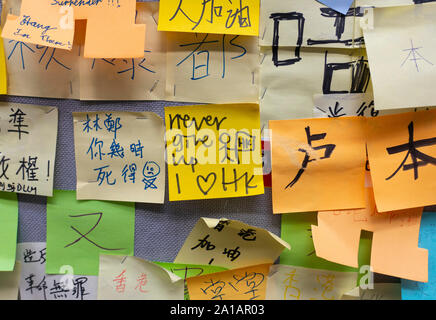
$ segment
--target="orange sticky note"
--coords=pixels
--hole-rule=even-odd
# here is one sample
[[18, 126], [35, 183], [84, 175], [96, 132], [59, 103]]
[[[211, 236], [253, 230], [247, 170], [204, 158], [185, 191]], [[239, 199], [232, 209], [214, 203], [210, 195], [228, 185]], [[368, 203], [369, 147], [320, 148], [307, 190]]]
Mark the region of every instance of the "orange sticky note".
[[368, 157], [371, 168], [371, 175], [373, 183], [376, 204], [379, 212], [383, 212], [431, 205], [436, 204], [436, 134], [435, 130], [436, 122], [436, 110], [430, 110], [391, 115], [368, 119], [367, 124], [367, 139]]
[[63, 0], [22, 0], [20, 16], [9, 14], [2, 33], [2, 37], [19, 41], [52, 47], [71, 50], [74, 36], [74, 26], [75, 20], [87, 20], [84, 53], [84, 58], [139, 58], [144, 56], [145, 40], [145, 25], [135, 25], [136, 7], [136, 0], [116, 0], [112, 1], [94, 0], [77, 1]]
[[234, 269], [216, 273], [186, 279], [190, 300], [265, 300], [267, 278], [271, 264], [263, 264], [239, 269]]
[[329, 210], [363, 208], [365, 204], [364, 189], [365, 164], [366, 158], [363, 119], [356, 117], [346, 117], [342, 118], [314, 119], [283, 120], [270, 121], [272, 158], [272, 189], [273, 213], [305, 212], [323, 210]]
[[428, 282], [428, 251], [418, 247], [418, 243], [420, 224], [423, 209], [419, 208], [390, 212], [380, 213], [376, 210], [372, 188], [366, 188], [366, 207], [362, 209], [318, 212], [318, 226], [312, 225], [312, 235], [317, 256], [333, 262], [358, 268], [358, 254], [361, 231], [364, 230], [373, 232], [370, 266], [374, 272], [417, 281]]

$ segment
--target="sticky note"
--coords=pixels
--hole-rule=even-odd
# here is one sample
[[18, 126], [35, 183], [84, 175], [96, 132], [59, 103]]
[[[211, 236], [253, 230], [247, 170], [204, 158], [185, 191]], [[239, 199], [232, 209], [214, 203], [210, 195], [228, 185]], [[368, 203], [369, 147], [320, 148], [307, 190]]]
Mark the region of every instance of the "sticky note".
[[267, 277], [269, 272], [270, 264], [264, 264], [260, 265], [250, 266], [243, 268], [230, 270], [207, 275], [189, 278], [187, 280], [188, 289], [191, 300], [265, 300], [266, 292]]
[[384, 212], [431, 205], [436, 204], [436, 196], [434, 192], [436, 185], [436, 138], [434, 132], [434, 126], [436, 122], [436, 110], [412, 112], [369, 119], [366, 124], [368, 157], [370, 165], [376, 204], [379, 212]]
[[272, 189], [273, 213], [305, 212], [310, 211], [361, 208], [365, 206], [364, 189], [365, 162], [366, 157], [364, 127], [361, 118], [353, 117], [344, 118], [283, 120], [270, 121], [269, 125], [272, 145]]
[[45, 273], [46, 259], [46, 242], [29, 242], [25, 243], [19, 243], [17, 247], [17, 260], [21, 264], [20, 287], [20, 300], [97, 300], [97, 276], [75, 276], [72, 272], [71, 266], [65, 266], [60, 275], [48, 275]]
[[166, 172], [165, 161], [164, 125], [162, 118], [151, 112], [124, 112], [105, 111], [99, 112], [73, 113], [74, 121], [74, 134], [77, 180], [77, 199], [90, 199], [137, 202], [160, 203], [164, 202]]
[[53, 197], [47, 199], [47, 235], [46, 274], [60, 274], [65, 272], [65, 268], [69, 268], [74, 275], [98, 275], [99, 269], [99, 254], [114, 255], [133, 255], [134, 249], [135, 211], [134, 203], [126, 203], [103, 201], [77, 201], [75, 191], [55, 190]]
[[427, 283], [416, 281], [412, 281], [404, 279], [401, 280], [401, 295], [403, 300], [433, 300], [436, 293], [436, 280], [435, 276], [436, 272], [436, 254], [434, 237], [436, 225], [436, 216], [434, 212], [424, 212], [422, 216], [419, 234], [419, 240], [418, 245], [420, 247], [428, 249], [429, 258], [428, 265], [428, 281]]
[[177, 101], [207, 103], [258, 103], [259, 97], [259, 49], [257, 37], [224, 35], [169, 32], [166, 37], [167, 41], [166, 100]]
[[169, 190], [169, 201], [200, 199], [238, 197], [264, 194], [261, 148], [261, 135], [259, 125], [259, 106], [255, 104], [230, 104], [228, 105], [209, 105], [178, 107], [166, 107], [165, 112]]
[[268, 274], [266, 300], [339, 300], [345, 292], [347, 292], [356, 286], [357, 278], [357, 272], [339, 272], [317, 269], [313, 269], [284, 265], [271, 265], [269, 276]]
[[1, 192], [0, 195], [0, 265], [0, 271], [11, 271], [14, 269], [16, 252], [18, 223], [18, 204], [17, 195], [12, 193], [7, 193]]
[[[357, 269], [331, 262], [321, 258], [316, 255], [315, 249], [312, 236], [312, 231], [311, 226], [317, 224], [317, 212], [307, 212], [303, 213], [295, 213], [283, 214], [281, 217], [281, 238], [290, 244], [292, 251], [284, 250], [280, 257], [280, 264], [315, 269], [320, 269], [343, 272], [358, 271]], [[358, 266], [369, 265], [371, 246], [371, 239], [368, 234], [363, 234], [361, 240], [359, 249]]]
[[436, 13], [436, 3], [424, 3], [420, 5], [400, 6], [384, 8], [376, 8], [369, 10], [365, 18], [369, 21], [362, 25], [374, 89], [375, 109], [393, 109], [432, 106], [436, 105], [436, 96], [432, 84], [436, 79], [436, 41], [433, 36], [436, 30], [433, 18]]
[[98, 300], [183, 300], [184, 283], [181, 278], [161, 267], [151, 262], [135, 257], [100, 255], [100, 265], [98, 295]]
[[87, 20], [86, 35], [84, 47], [84, 58], [138, 58], [144, 56], [145, 34], [145, 25], [135, 25], [136, 0], [101, 1], [103, 0], [74, 2], [70, 1], [46, 0], [35, 1], [31, 0], [23, 0], [19, 16], [8, 14], [6, 23], [3, 28], [2, 37], [18, 41], [57, 48], [71, 50], [73, 44], [75, 20]]
[[201, 218], [194, 227], [183, 245], [174, 261], [176, 263], [191, 263], [207, 265], [219, 266], [231, 269], [260, 264], [273, 263], [284, 249], [290, 250], [290, 245], [277, 236], [264, 229], [252, 226], [236, 220], [204, 218]]
[[[0, 41], [0, 94], [7, 94], [7, 77], [6, 60], [4, 48], [3, 43], [3, 41]], [[0, 34], [1, 32], [1, 27], [0, 29]]]
[[160, 0], [158, 31], [170, 31], [204, 33], [230, 34], [258, 36], [259, 32], [259, 20], [260, 0], [243, 0], [234, 2], [223, 0], [217, 0], [210, 2], [199, 0]]
[[12, 192], [35, 195], [52, 196], [56, 149], [58, 122], [58, 112], [57, 108], [32, 105], [28, 105], [11, 103], [0, 103], [0, 139], [2, 142], [2, 149], [0, 153], [0, 191]]
[[11, 271], [0, 271], [0, 300], [18, 300], [19, 281], [20, 277], [21, 266], [19, 262], [16, 262]]
[[342, 296], [341, 300], [402, 300], [401, 283], [373, 283], [373, 288], [367, 288], [363, 289], [359, 287], [357, 287], [350, 291], [346, 293]]
[[428, 280], [428, 252], [418, 246], [419, 230], [422, 212], [422, 208], [410, 209], [383, 213], [379, 213], [376, 208], [373, 196], [372, 188], [366, 188], [366, 207], [362, 209], [335, 211], [322, 211], [318, 213], [318, 226], [312, 225], [312, 235], [317, 256], [336, 263], [354, 267], [358, 267], [358, 255], [360, 236], [362, 230], [373, 232], [370, 265], [373, 272], [379, 273], [401, 278], [425, 282]]
[[354, 0], [316, 0], [335, 10], [336, 11], [340, 12], [341, 14], [345, 15], [349, 12], [348, 11]]
[[181, 278], [184, 279], [184, 300], [189, 300], [189, 295], [186, 283], [187, 278], [193, 277], [215, 273], [227, 270], [226, 268], [216, 266], [204, 265], [186, 264], [182, 264], [162, 262], [153, 262], [162, 267]]

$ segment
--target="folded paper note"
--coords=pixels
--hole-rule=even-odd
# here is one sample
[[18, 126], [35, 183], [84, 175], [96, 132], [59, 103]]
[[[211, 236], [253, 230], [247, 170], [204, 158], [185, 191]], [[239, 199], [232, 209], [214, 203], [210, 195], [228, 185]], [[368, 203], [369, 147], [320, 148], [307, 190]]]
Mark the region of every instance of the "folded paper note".
[[207, 275], [189, 278], [187, 280], [187, 284], [189, 295], [191, 300], [265, 300], [267, 279], [268, 274], [271, 264], [261, 264], [263, 265], [248, 266], [244, 268], [235, 269]]
[[97, 292], [98, 280], [97, 276], [75, 276], [73, 266], [65, 265], [60, 271], [60, 275], [48, 275], [45, 273], [46, 259], [46, 243], [42, 242], [31, 242], [27, 243], [19, 243], [17, 247], [17, 260], [21, 265], [20, 288], [20, 300], [97, 300]]
[[14, 269], [16, 253], [18, 224], [18, 204], [17, 195], [12, 193], [7, 193], [1, 192], [0, 195], [0, 271], [11, 271]]
[[401, 281], [401, 295], [403, 300], [434, 300], [436, 293], [436, 257], [435, 242], [436, 218], [436, 214], [433, 212], [423, 212], [419, 234], [419, 240], [418, 245], [420, 247], [428, 249], [429, 258], [428, 265], [428, 282], [425, 283], [403, 279]]
[[428, 282], [428, 251], [418, 247], [418, 240], [422, 208], [412, 209], [383, 213], [379, 213], [376, 208], [373, 196], [372, 188], [366, 188], [366, 205], [365, 209], [318, 212], [318, 226], [312, 225], [312, 235], [317, 256], [330, 261], [354, 267], [358, 267], [358, 254], [361, 231], [364, 230], [373, 232], [370, 266], [374, 272], [417, 281]]
[[58, 110], [54, 107], [47, 107], [9, 103], [0, 103], [0, 139], [2, 146], [0, 154], [1, 169], [0, 170], [0, 191], [13, 192], [36, 195], [52, 196], [55, 161], [58, 121]]
[[208, 105], [165, 108], [169, 190], [169, 201], [183, 200], [238, 197], [264, 194], [261, 148], [261, 134], [259, 126], [259, 106], [254, 104], [232, 104], [228, 105]]
[[311, 269], [293, 266], [283, 265], [275, 265], [271, 266], [267, 281], [266, 300], [339, 300], [345, 292], [347, 292], [356, 286], [357, 282], [357, 272], [338, 272], [316, 269]]
[[436, 13], [436, 4], [432, 3], [424, 3], [426, 4], [370, 9], [365, 16], [368, 23], [362, 23], [371, 72], [372, 81], [374, 86], [375, 108], [379, 110], [431, 106], [436, 105], [436, 95], [432, 84], [436, 81], [436, 41], [433, 36], [436, 31], [436, 26], [433, 18]]
[[365, 207], [364, 187], [365, 165], [366, 156], [364, 130], [362, 118], [354, 117], [344, 118], [284, 120], [269, 121], [272, 146], [272, 187], [273, 213], [305, 212], [310, 211], [361, 208]]
[[221, 219], [201, 218], [197, 223], [189, 235], [174, 261], [176, 263], [190, 263], [219, 266], [231, 269], [260, 264], [273, 263], [284, 249], [290, 250], [290, 245], [277, 236], [264, 229], [254, 227], [236, 220]]
[[158, 31], [175, 31], [184, 32], [207, 33], [230, 34], [258, 36], [259, 32], [259, 12], [260, 0], [242, 0], [238, 1], [216, 0], [212, 1], [194, 0], [161, 0], [160, 5], [159, 24]]
[[65, 273], [65, 266], [71, 266], [74, 275], [98, 275], [99, 269], [99, 254], [114, 255], [133, 255], [134, 247], [135, 209], [134, 203], [101, 201], [76, 201], [76, 192], [72, 191], [55, 190], [53, 197], [47, 200], [47, 251], [46, 274], [60, 274]]
[[436, 203], [436, 195], [434, 191], [436, 187], [436, 139], [434, 131], [436, 120], [436, 110], [412, 112], [386, 116], [370, 119], [366, 122], [368, 158], [370, 164], [376, 204], [379, 212], [391, 211], [432, 205]]
[[118, 256], [100, 255], [100, 270], [98, 280], [98, 300], [183, 300], [184, 294], [184, 282], [181, 278], [161, 267], [151, 262], [135, 257]]
[[19, 16], [8, 14], [2, 33], [3, 38], [50, 47], [71, 50], [73, 45], [75, 20], [87, 20], [84, 50], [84, 57], [89, 58], [136, 58], [143, 57], [144, 53], [145, 25], [135, 25], [136, 0], [120, 0], [114, 1], [92, 0], [86, 1], [30, 0], [23, 0]]
[[[317, 269], [321, 269], [333, 271], [357, 271], [357, 269], [331, 262], [321, 258], [316, 255], [312, 236], [311, 226], [317, 224], [317, 212], [306, 212], [302, 213], [295, 213], [283, 214], [281, 217], [281, 238], [290, 244], [292, 251], [284, 250], [280, 257], [280, 264]], [[371, 245], [371, 241], [370, 236], [366, 235], [362, 236], [359, 251], [358, 266], [369, 265]]]
[[73, 113], [77, 180], [77, 199], [91, 199], [138, 202], [159, 203], [164, 203], [165, 185], [166, 177], [164, 131], [163, 119], [151, 112], [89, 112], [87, 113]]
[[17, 262], [11, 271], [8, 272], [4, 271], [0, 271], [0, 300], [18, 300], [19, 283], [20, 279], [21, 266], [19, 262]]

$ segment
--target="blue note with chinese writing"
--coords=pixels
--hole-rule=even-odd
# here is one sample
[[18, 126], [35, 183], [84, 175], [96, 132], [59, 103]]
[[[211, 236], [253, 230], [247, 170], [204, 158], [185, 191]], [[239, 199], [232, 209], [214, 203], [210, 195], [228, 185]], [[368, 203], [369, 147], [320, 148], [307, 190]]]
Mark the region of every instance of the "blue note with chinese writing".
[[401, 290], [402, 300], [434, 300], [436, 297], [436, 224], [436, 213], [432, 212], [424, 212], [422, 216], [420, 230], [418, 247], [428, 249], [429, 254], [428, 261], [428, 282], [426, 283], [402, 279], [401, 286]]
[[334, 10], [339, 12], [345, 15], [348, 11], [350, 7], [354, 0], [317, 0], [320, 2], [333, 9]]

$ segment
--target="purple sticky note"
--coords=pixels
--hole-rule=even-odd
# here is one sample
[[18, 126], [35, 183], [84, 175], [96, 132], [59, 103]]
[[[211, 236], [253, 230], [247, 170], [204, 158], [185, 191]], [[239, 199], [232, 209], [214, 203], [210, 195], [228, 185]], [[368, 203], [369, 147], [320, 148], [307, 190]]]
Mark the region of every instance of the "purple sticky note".
[[354, 0], [317, 0], [320, 2], [333, 9], [334, 10], [339, 12], [345, 15], [348, 11], [350, 7]]

